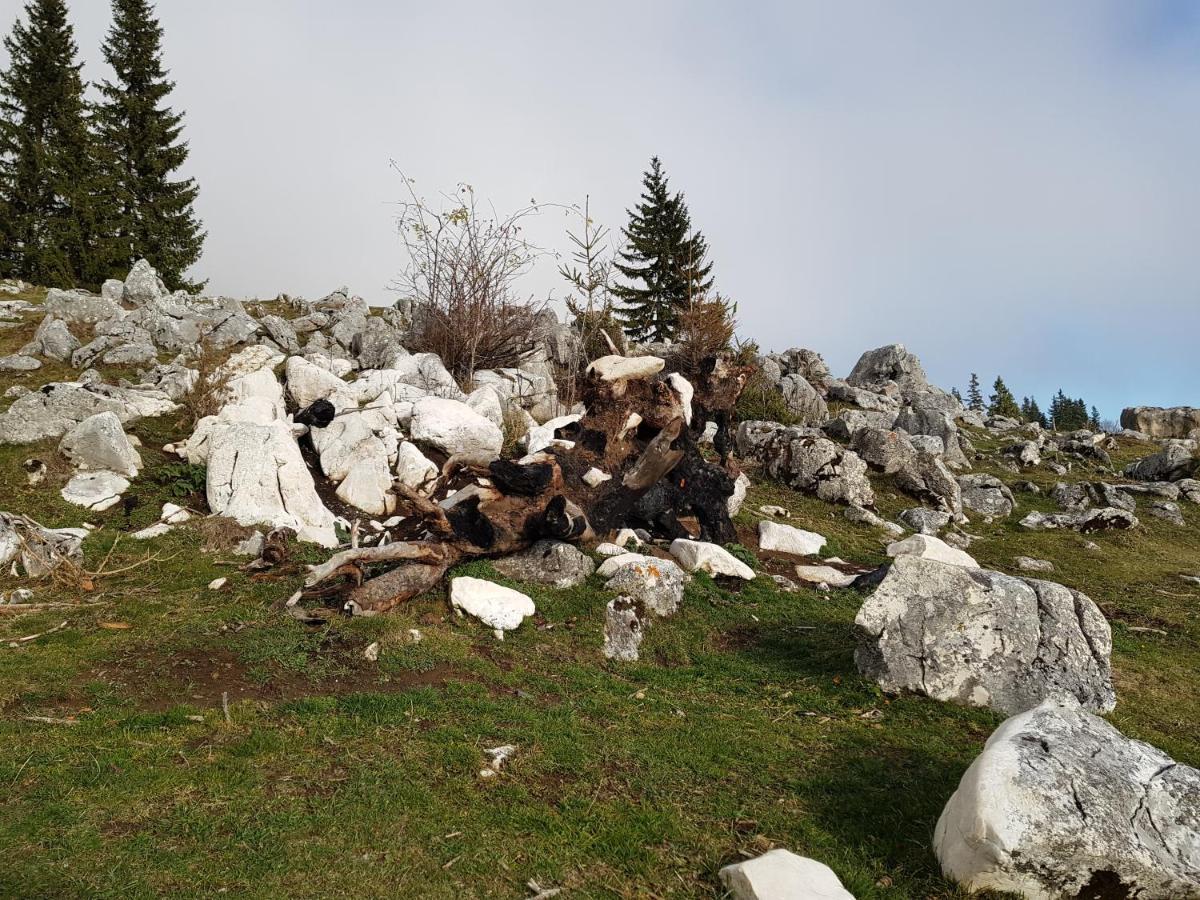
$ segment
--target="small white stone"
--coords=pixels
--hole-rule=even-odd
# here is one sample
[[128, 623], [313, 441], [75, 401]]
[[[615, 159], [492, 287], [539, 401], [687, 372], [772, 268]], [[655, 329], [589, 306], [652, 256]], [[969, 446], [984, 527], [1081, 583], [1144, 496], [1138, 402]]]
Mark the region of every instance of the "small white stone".
[[665, 360], [655, 356], [629, 357], [614, 355], [608, 355], [593, 361], [587, 368], [587, 373], [595, 373], [601, 380], [609, 382], [626, 380], [633, 378], [646, 378], [661, 372], [665, 365]]
[[120, 501], [122, 494], [129, 488], [130, 482], [125, 478], [110, 471], [80, 473], [74, 476], [60, 492], [65, 501], [97, 512], [107, 510]]
[[503, 631], [517, 628], [525, 618], [534, 614], [536, 609], [532, 599], [526, 595], [496, 583], [468, 576], [462, 576], [452, 579], [450, 589], [450, 601], [455, 609], [470, 614], [498, 631], [502, 640]]
[[724, 867], [718, 873], [732, 900], [854, 900], [853, 895], [846, 891], [836, 874], [825, 865], [809, 858], [799, 856], [785, 849], [776, 849], [754, 859]]
[[617, 534], [613, 542], [620, 547], [627, 547], [631, 545], [635, 547], [641, 547], [643, 543], [634, 530], [627, 528], [622, 528]]
[[423, 638], [423, 633], [418, 629], [414, 628], [408, 630], [409, 639], [411, 643], [420, 643]]
[[704, 571], [712, 575], [722, 575], [752, 580], [756, 577], [754, 570], [723, 548], [715, 544], [683, 539], [676, 539], [669, 550], [685, 570], [690, 572]]
[[216, 578], [208, 584], [208, 589], [213, 590], [219, 590], [224, 587], [227, 582], [227, 578], [223, 577]]
[[163, 505], [160, 517], [161, 521], [171, 525], [184, 523], [192, 518], [191, 513], [183, 507], [168, 502]]
[[822, 565], [797, 565], [795, 569], [797, 577], [804, 583], [837, 587], [847, 587], [855, 581], [857, 576], [845, 573], [830, 566]]
[[600, 544], [596, 547], [594, 552], [603, 557], [611, 557], [620, 555], [626, 552], [624, 548], [614, 543], [605, 542]]
[[582, 477], [582, 481], [590, 487], [594, 488], [607, 481], [611, 480], [612, 476], [595, 467], [591, 467]]
[[818, 534], [768, 520], [759, 521], [759, 547], [763, 550], [786, 553], [802, 556], [816, 555], [826, 545], [826, 539]]
[[161, 522], [133, 533], [130, 537], [135, 540], [146, 540], [158, 537], [166, 534], [173, 530], [171, 525], [165, 522]]
[[366, 660], [373, 662], [377, 661], [379, 656], [380, 648], [379, 642], [373, 642], [364, 649], [363, 655]]

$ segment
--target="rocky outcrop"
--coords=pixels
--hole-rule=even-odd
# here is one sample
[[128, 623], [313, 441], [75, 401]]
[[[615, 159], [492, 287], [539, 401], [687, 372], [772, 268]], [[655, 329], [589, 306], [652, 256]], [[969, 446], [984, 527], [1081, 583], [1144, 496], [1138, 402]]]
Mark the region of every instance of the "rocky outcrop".
[[1049, 697], [1071, 695], [1088, 708], [1102, 712], [1112, 709], [1116, 701], [1111, 681], [1111, 633], [1107, 622], [1088, 596], [1051, 582], [1023, 579], [983, 569], [973, 569], [909, 555], [898, 556], [873, 595], [862, 606], [855, 620], [861, 641], [855, 657], [859, 670], [889, 692], [909, 691], [960, 705], [985, 707], [1010, 714], [1030, 709]]
[[979, 757], [971, 764], [939, 818], [933, 839], [942, 872], [971, 891], [990, 890], [1040, 900], [1056, 900], [1063, 897], [1200, 898], [1200, 771], [1176, 762], [1153, 746], [1124, 737], [1114, 726], [1068, 701], [1049, 701], [1007, 720], [993, 733]]
[[826, 438], [813, 436], [814, 432], [807, 429], [786, 427], [777, 423], [743, 422], [739, 427], [737, 438], [738, 449], [742, 454], [760, 461], [769, 475], [807, 493], [811, 493], [826, 501], [864, 507], [874, 506], [874, 492], [866, 474], [867, 466], [855, 452], [841, 447]]
[[1181, 407], [1167, 408], [1142, 406], [1123, 409], [1119, 422], [1123, 428], [1144, 434], [1153, 439], [1188, 438], [1193, 430], [1200, 429], [1200, 408], [1190, 407]]
[[1195, 442], [1171, 440], [1159, 452], [1131, 463], [1124, 471], [1125, 476], [1132, 479], [1144, 481], [1174, 481], [1190, 477], [1196, 470], [1198, 465]]

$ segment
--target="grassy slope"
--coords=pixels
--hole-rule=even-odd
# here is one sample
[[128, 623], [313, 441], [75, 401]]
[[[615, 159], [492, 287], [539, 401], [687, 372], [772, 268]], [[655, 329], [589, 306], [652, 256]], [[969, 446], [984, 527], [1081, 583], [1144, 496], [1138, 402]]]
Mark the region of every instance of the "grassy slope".
[[[101, 897], [318, 896], [522, 897], [530, 877], [580, 897], [713, 896], [718, 866], [777, 843], [825, 860], [859, 898], [957, 896], [938, 873], [929, 844], [935, 817], [999, 718], [915, 698], [888, 698], [855, 674], [852, 657], [857, 592], [779, 594], [762, 579], [734, 594], [701, 577], [689, 587], [683, 612], [649, 631], [641, 664], [608, 665], [599, 654], [604, 593], [597, 579], [569, 592], [533, 588], [539, 616], [501, 644], [477, 624], [449, 616], [443, 595], [423, 598], [394, 616], [311, 630], [270, 610], [299, 584], [299, 572], [252, 580], [204, 548], [198, 532], [182, 530], [145, 546], [121, 539], [107, 562], [111, 570], [158, 558], [97, 582], [90, 593], [49, 583], [36, 586], [38, 601], [71, 601], [73, 607], [0, 618], [0, 636], [10, 639], [67, 623], [64, 629], [14, 648], [0, 644], [0, 895]], [[1059, 579], [1095, 597], [1114, 623], [1120, 728], [1200, 765], [1200, 706], [1194, 692], [1200, 592], [1175, 577], [1200, 567], [1200, 509], [1186, 508], [1187, 530], [1146, 517], [1142, 532], [1096, 537], [1101, 551], [1085, 551], [1077, 534], [1021, 534], [1013, 523], [1040, 500], [1021, 494], [1021, 511], [1008, 522], [972, 529], [986, 537], [972, 549], [984, 563], [1007, 570], [1018, 552], [1054, 560]], [[61, 466], [38, 488], [25, 488], [21, 460], [53, 457], [53, 447], [0, 448], [0, 508], [31, 512], [52, 526], [92, 521], [102, 526], [86, 545], [89, 567], [99, 567], [121, 531], [150, 523], [172, 486], [158, 481], [168, 460], [153, 449], [174, 433], [171, 421], [141, 423], [148, 471], [134, 485], [142, 503], [127, 518], [119, 509], [90, 517], [58, 500]], [[831, 552], [868, 563], [882, 558], [879, 534], [843, 520], [837, 510], [777, 486], [756, 485], [741, 523], [764, 501], [787, 505], [798, 523], [831, 537]], [[482, 748], [513, 742], [520, 750], [500, 778], [481, 780]], [[879, 483], [885, 513], [910, 506]], [[383, 644], [378, 663], [366, 663], [361, 650], [373, 640]], [[72, 720], [74, 725], [29, 722], [26, 715]], [[219, 574], [231, 577], [223, 592], [205, 588]], [[231, 696], [231, 722], [222, 717], [220, 694]], [[1131, 632], [1128, 625], [1159, 627], [1168, 635]], [[484, 563], [463, 570], [495, 577]]]

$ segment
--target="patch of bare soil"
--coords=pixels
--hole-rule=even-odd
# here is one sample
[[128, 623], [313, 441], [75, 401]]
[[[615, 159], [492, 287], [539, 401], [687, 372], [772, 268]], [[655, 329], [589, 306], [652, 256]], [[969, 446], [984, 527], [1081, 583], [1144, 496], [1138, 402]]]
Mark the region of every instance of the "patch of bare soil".
[[91, 675], [91, 679], [101, 679], [119, 685], [142, 709], [159, 713], [177, 706], [220, 707], [226, 694], [230, 703], [248, 700], [272, 703], [308, 697], [339, 696], [360, 692], [397, 693], [420, 687], [439, 687], [449, 682], [470, 680], [471, 676], [444, 664], [428, 670], [381, 673], [375, 665], [366, 661], [337, 674], [320, 677], [276, 666], [270, 667], [264, 676], [263, 667], [249, 667], [234, 653], [226, 649], [196, 648], [162, 657], [147, 649]]

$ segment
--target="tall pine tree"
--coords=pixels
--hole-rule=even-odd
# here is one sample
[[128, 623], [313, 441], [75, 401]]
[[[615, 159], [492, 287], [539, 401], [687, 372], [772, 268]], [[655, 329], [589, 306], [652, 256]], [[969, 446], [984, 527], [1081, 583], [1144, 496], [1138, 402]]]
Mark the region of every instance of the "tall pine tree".
[[77, 47], [64, 0], [30, 0], [4, 44], [10, 56], [9, 68], [0, 75], [0, 274], [63, 287], [78, 284], [95, 285], [99, 277], [94, 265], [97, 225], [93, 149]]
[[699, 231], [692, 231], [689, 213], [682, 193], [671, 194], [659, 159], [655, 156], [643, 178], [644, 192], [637, 207], [627, 211], [631, 221], [623, 231], [627, 246], [620, 254], [622, 262], [614, 263], [617, 269], [631, 284], [614, 286], [613, 292], [625, 305], [619, 312], [627, 333], [632, 339], [658, 341], [676, 338], [680, 313], [688, 308], [693, 300], [701, 299], [712, 286], [711, 265], [706, 260], [708, 250], [706, 240]]
[[1021, 420], [1021, 410], [1014, 396], [1004, 382], [1001, 377], [997, 377], [993, 386], [993, 393], [989, 400], [988, 411], [990, 415], [1006, 417]]
[[984, 401], [978, 377], [976, 373], [971, 373], [966, 397], [967, 399], [967, 407], [972, 410], [981, 411], [984, 409]]
[[174, 86], [162, 64], [161, 41], [163, 33], [149, 0], [113, 0], [113, 21], [102, 48], [105, 58], [116, 74], [115, 82], [105, 81], [100, 87], [102, 99], [96, 113], [104, 193], [110, 210], [109, 263], [111, 276], [122, 277], [136, 258], [147, 257], [171, 288], [198, 286], [185, 281], [185, 271], [199, 259], [206, 234], [192, 209], [199, 190], [194, 180], [174, 177], [188, 157], [188, 144], [181, 139], [183, 117], [164, 103]]

